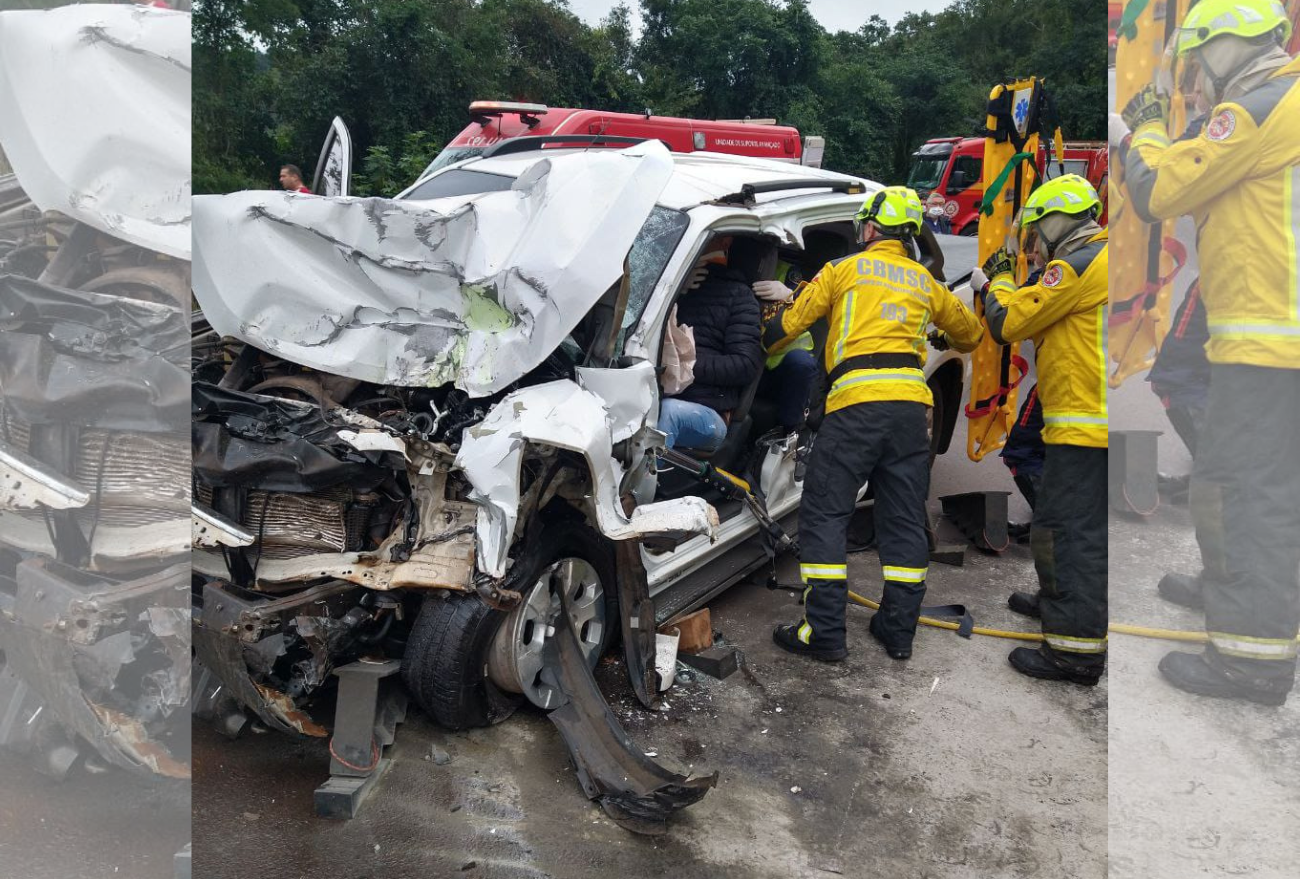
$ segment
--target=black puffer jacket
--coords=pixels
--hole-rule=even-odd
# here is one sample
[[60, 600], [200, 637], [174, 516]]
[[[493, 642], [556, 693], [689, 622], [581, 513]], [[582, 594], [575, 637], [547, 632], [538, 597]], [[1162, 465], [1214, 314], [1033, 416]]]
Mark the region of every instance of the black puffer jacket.
[[677, 321], [693, 328], [696, 347], [696, 359], [693, 382], [677, 398], [706, 405], [721, 413], [735, 409], [744, 390], [760, 372], [763, 363], [759, 304], [741, 272], [719, 266], [710, 266], [708, 276], [698, 288], [681, 296], [677, 305]]

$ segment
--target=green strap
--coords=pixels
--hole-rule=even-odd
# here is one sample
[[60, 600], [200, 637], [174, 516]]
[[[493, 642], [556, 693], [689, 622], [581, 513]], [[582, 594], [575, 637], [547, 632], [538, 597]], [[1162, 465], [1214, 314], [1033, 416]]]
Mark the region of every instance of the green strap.
[[1149, 5], [1149, 0], [1131, 0], [1125, 5], [1122, 15], [1121, 20], [1117, 28], [1117, 35], [1131, 41], [1136, 39], [1138, 35], [1137, 26], [1137, 20]]
[[1021, 152], [1013, 155], [1004, 168], [986, 190], [979, 209], [981, 214], [988, 216], [992, 215], [994, 202], [1013, 172], [1023, 161], [1033, 159], [1033, 154], [1026, 152]]

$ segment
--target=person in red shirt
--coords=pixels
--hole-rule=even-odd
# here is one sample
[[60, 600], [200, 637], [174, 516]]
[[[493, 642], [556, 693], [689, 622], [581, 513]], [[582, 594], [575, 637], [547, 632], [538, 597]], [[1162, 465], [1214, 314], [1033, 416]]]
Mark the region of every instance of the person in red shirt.
[[301, 170], [298, 166], [291, 164], [286, 164], [280, 167], [279, 180], [282, 188], [288, 191], [311, 194], [311, 190], [305, 186]]

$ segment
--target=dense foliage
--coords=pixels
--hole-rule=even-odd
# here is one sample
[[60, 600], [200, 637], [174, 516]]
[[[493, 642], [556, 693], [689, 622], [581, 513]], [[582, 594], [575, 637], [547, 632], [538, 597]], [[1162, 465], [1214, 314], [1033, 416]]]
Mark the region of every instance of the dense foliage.
[[988, 90], [995, 82], [1032, 73], [1046, 78], [1062, 112], [1067, 138], [1102, 139], [1106, 96], [1106, 6], [1095, 0], [958, 0], [939, 14], [911, 14], [892, 27], [876, 16], [857, 32], [828, 33], [811, 17], [806, 0], [640, 0], [641, 32], [634, 33], [630, 10], [618, 5], [598, 27], [587, 27], [562, 0], [195, 0], [194, 171], [196, 193], [272, 186], [281, 162], [295, 162], [309, 174], [331, 117], [341, 115], [352, 129], [357, 151], [358, 191], [391, 194], [411, 179], [467, 123], [466, 108], [471, 99], [527, 100], [546, 104], [710, 118], [772, 117], [828, 139], [825, 166], [890, 182], [904, 178], [911, 152], [928, 137], [974, 133], [981, 124]]

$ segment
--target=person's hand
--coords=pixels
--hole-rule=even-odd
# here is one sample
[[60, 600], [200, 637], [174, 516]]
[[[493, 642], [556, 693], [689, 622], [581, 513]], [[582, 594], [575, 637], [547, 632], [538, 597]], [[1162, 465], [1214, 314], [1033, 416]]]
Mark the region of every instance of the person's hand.
[[1162, 94], [1156, 84], [1147, 84], [1126, 104], [1121, 113], [1122, 120], [1130, 129], [1135, 131], [1144, 125], [1154, 122], [1164, 124], [1168, 115], [1169, 99], [1167, 95]]
[[708, 264], [706, 258], [702, 257], [696, 264], [691, 273], [688, 280], [687, 290], [695, 290], [701, 285], [707, 276], [708, 272]]
[[972, 270], [972, 272], [969, 283], [973, 292], [978, 293], [985, 289], [989, 283], [989, 279], [985, 274], [981, 268], [977, 267]]
[[1006, 248], [1002, 247], [995, 251], [983, 264], [982, 270], [988, 282], [995, 279], [1000, 275], [1013, 273], [1014, 263]]
[[950, 349], [950, 344], [945, 332], [935, 329], [928, 334], [927, 339], [930, 345], [935, 349], [939, 351], [946, 351]]
[[761, 280], [753, 283], [752, 288], [756, 296], [763, 301], [773, 303], [781, 303], [790, 301], [793, 297], [793, 291], [780, 282], [773, 280]]
[[1124, 143], [1131, 134], [1131, 130], [1120, 114], [1112, 112], [1108, 114], [1108, 143], [1110, 147], [1117, 149], [1123, 148]]

